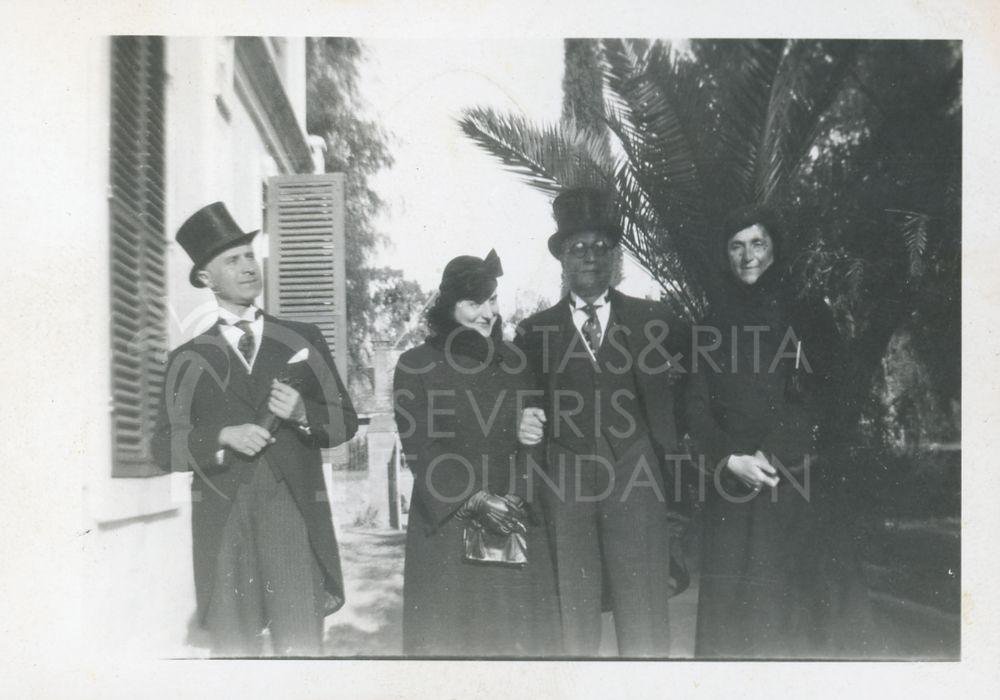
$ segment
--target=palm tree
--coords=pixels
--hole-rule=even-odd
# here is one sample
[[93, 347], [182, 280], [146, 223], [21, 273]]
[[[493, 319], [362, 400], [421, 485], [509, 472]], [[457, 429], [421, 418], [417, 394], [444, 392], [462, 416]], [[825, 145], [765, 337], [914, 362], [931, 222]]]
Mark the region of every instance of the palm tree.
[[685, 46], [633, 40], [603, 40], [606, 131], [565, 118], [558, 124], [536, 125], [523, 116], [498, 113], [488, 108], [469, 108], [459, 121], [464, 133], [535, 188], [552, 195], [567, 186], [593, 185], [613, 191], [624, 235], [623, 248], [661, 284], [664, 299], [690, 321], [702, 318], [722, 278], [715, 236], [722, 218], [735, 207], [751, 204], [768, 206], [781, 214], [788, 230], [787, 251], [800, 293], [823, 296], [836, 312], [851, 360], [845, 363], [844, 425], [856, 425], [864, 393], [892, 335], [921, 301], [919, 290], [933, 286], [931, 267], [957, 300], [961, 140], [961, 50], [953, 43], [760, 40], [693, 41]]

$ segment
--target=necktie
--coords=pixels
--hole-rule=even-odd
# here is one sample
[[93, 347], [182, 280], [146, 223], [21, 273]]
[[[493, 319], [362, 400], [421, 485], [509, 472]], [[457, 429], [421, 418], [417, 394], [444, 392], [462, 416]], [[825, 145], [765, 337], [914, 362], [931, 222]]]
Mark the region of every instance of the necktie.
[[233, 325], [243, 331], [243, 335], [239, 339], [237, 345], [238, 350], [245, 359], [249, 365], [253, 356], [254, 348], [255, 344], [253, 331], [251, 326], [251, 322], [247, 320], [240, 320]]
[[601, 343], [602, 330], [600, 321], [595, 310], [602, 305], [587, 304], [581, 308], [587, 313], [587, 318], [582, 326], [583, 334], [593, 354], [596, 356]]

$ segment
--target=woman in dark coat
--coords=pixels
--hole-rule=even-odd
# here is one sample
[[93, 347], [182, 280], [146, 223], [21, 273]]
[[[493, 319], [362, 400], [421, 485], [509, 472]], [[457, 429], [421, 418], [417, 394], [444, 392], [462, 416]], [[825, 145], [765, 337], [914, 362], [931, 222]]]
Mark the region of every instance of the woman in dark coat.
[[794, 299], [776, 261], [779, 241], [777, 224], [767, 211], [744, 209], [732, 214], [724, 230], [728, 281], [699, 334], [718, 346], [695, 359], [687, 397], [687, 416], [697, 455], [704, 457], [705, 495], [702, 556], [697, 623], [696, 656], [718, 658], [768, 658], [852, 656], [873, 654], [869, 606], [850, 532], [850, 519], [839, 515], [836, 467], [827, 433], [831, 374], [837, 354], [837, 334], [829, 308], [823, 302], [807, 303]]
[[[531, 502], [527, 456], [519, 451], [516, 435], [518, 412], [533, 386], [522, 354], [502, 339], [496, 303], [496, 277], [502, 273], [494, 250], [484, 260], [467, 255], [453, 259], [445, 269], [437, 300], [427, 314], [431, 335], [427, 342], [402, 354], [394, 375], [394, 399], [397, 425], [414, 484], [410, 507], [404, 573], [403, 650], [407, 655], [483, 656], [538, 656], [560, 654], [561, 635], [554, 576], [542, 509]], [[519, 566], [465, 560], [465, 533], [478, 527], [497, 536], [520, 531], [526, 543], [527, 563]]]

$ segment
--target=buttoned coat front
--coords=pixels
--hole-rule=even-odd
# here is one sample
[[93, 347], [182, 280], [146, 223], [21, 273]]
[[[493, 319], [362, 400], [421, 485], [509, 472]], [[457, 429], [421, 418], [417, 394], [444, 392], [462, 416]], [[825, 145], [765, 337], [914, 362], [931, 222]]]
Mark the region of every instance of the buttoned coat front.
[[[670, 469], [679, 463], [673, 386], [683, 373], [684, 354], [689, 327], [671, 316], [665, 304], [629, 297], [613, 289], [608, 292], [610, 319], [597, 352], [591, 356], [573, 320], [569, 297], [521, 322], [516, 342], [528, 360], [546, 417], [543, 460], [553, 482], [588, 489], [566, 495], [561, 491], [545, 499], [558, 582], [566, 652], [585, 656], [596, 653], [600, 636], [600, 610], [610, 608], [614, 613], [620, 654], [639, 656], [665, 656], [668, 652], [667, 598], [676, 590], [684, 567], [672, 565], [669, 504], [675, 497]], [[605, 491], [598, 463], [605, 463], [613, 478]]]
[[[689, 340], [689, 327], [671, 315], [663, 303], [632, 297], [612, 289], [607, 293], [614, 320], [605, 331], [603, 342], [612, 348], [610, 363], [619, 368], [633, 372], [642, 415], [633, 417], [644, 419], [659, 455], [664, 458], [678, 453], [678, 440], [673, 386], [683, 372]], [[552, 418], [557, 375], [564, 370], [567, 356], [585, 352], [585, 346], [573, 322], [570, 300], [568, 296], [555, 305], [533, 315], [520, 323], [515, 343], [524, 353], [538, 383], [543, 390], [541, 405]]]
[[[280, 319], [264, 314], [262, 340], [250, 373], [216, 325], [175, 349], [168, 358], [156, 432], [152, 440], [153, 455], [164, 471], [194, 471], [192, 486], [192, 525], [194, 572], [199, 620], [204, 622], [211, 593], [222, 532], [239, 485], [247, 481], [255, 463], [260, 461], [286, 482], [306, 526], [313, 551], [321, 567], [328, 597], [325, 607], [327, 614], [343, 605], [344, 593], [339, 557], [323, 475], [320, 449], [344, 442], [356, 433], [357, 417], [322, 334], [316, 326]], [[218, 437], [222, 427], [262, 422], [273, 378], [287, 378], [291, 358], [306, 351], [304, 365], [295, 368], [307, 416], [308, 432], [283, 422], [272, 434], [276, 441], [252, 459], [226, 449], [220, 465]]]

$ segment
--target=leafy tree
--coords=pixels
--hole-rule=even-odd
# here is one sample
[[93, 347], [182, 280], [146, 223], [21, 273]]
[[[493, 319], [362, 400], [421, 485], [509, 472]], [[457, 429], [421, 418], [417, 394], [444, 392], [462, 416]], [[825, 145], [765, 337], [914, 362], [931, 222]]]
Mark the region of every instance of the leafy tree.
[[546, 297], [536, 296], [530, 301], [524, 301], [519, 298], [515, 310], [507, 317], [503, 318], [505, 337], [512, 339], [515, 337], [517, 326], [523, 321], [534, 314], [550, 307], [551, 303]]
[[417, 282], [404, 278], [402, 270], [386, 267], [369, 270], [369, 289], [372, 296], [372, 304], [377, 313], [373, 316], [370, 336], [395, 341], [397, 349], [406, 349], [422, 342], [426, 334], [422, 321], [422, 312], [430, 301], [432, 293], [424, 291]]
[[370, 177], [393, 164], [388, 135], [378, 122], [365, 118], [365, 105], [359, 89], [359, 66], [364, 57], [363, 45], [355, 39], [341, 37], [309, 38], [307, 45], [307, 131], [323, 137], [326, 143], [325, 164], [327, 172], [345, 173], [346, 309], [348, 321], [349, 379], [368, 381], [365, 369], [370, 363], [371, 335], [379, 317], [385, 314], [402, 313], [402, 310], [380, 307], [378, 297], [372, 293], [372, 286], [386, 281], [391, 271], [371, 269], [368, 265], [369, 256], [384, 239], [373, 223], [386, 204], [370, 186]]
[[913, 346], [934, 357], [943, 392], [953, 392], [959, 349], [960, 285], [961, 58], [959, 45], [947, 42], [763, 41], [693, 41], [683, 49], [661, 42], [606, 40], [601, 43], [606, 91], [605, 123], [614, 135], [614, 145], [572, 120], [537, 126], [524, 117], [476, 107], [466, 111], [460, 123], [466, 134], [534, 187], [553, 195], [565, 186], [592, 184], [614, 191], [624, 233], [623, 248], [660, 283], [665, 299], [690, 320], [702, 318], [724, 276], [716, 234], [722, 218], [735, 207], [751, 203], [768, 205], [781, 213], [788, 231], [787, 250], [800, 294], [826, 298], [838, 318], [846, 350], [838, 392], [842, 435], [852, 434], [893, 334], [916, 319], [941, 320], [949, 333], [916, 334]]

